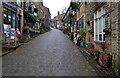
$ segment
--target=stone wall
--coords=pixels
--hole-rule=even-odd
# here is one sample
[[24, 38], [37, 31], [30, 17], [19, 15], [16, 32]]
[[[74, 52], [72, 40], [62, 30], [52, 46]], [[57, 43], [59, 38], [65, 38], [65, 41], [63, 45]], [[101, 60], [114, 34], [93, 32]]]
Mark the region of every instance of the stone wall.
[[[87, 3], [86, 18], [87, 16], [86, 21], [87, 25], [86, 23], [86, 27], [88, 31], [88, 28], [92, 28], [94, 32], [94, 27], [93, 29], [94, 25], [93, 23], [94, 19], [94, 12], [100, 8], [103, 7], [105, 8], [105, 13], [106, 11], [105, 18], [105, 27], [108, 27], [112, 29], [111, 34], [105, 35], [105, 40], [107, 44], [109, 53], [111, 53], [113, 56], [113, 65], [112, 63], [113, 68], [117, 67], [115, 65], [116, 61], [117, 63], [119, 58], [120, 52], [120, 47], [119, 49], [120, 45], [120, 19], [119, 21], [120, 17], [120, 13], [119, 15], [120, 9], [120, 3], [114, 2], [111, 3], [107, 2], [106, 3], [98, 7], [99, 3]], [[98, 42], [94, 42], [94, 38], [93, 36], [95, 35], [93, 35], [88, 32], [87, 31], [86, 38], [86, 43], [90, 41], [91, 42], [94, 44], [96, 49], [101, 50], [100, 45], [100, 43]], [[87, 22], [91, 23], [89, 25]], [[118, 68], [118, 65], [117, 66]]]
[[2, 16], [2, 10], [3, 12], [2, 8], [3, 10], [2, 5], [2, 1], [0, 1], [0, 42], [3, 38], [2, 37], [2, 31], [3, 33], [2, 27], [3, 29], [2, 24], [3, 21]]

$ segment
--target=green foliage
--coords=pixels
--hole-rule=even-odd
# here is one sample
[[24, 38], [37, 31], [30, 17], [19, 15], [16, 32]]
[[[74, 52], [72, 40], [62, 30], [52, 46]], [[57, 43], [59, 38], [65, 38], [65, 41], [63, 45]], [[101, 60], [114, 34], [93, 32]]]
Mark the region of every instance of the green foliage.
[[117, 61], [117, 59], [114, 64], [115, 69], [116, 73], [116, 74], [120, 75], [120, 60]]
[[70, 6], [74, 12], [75, 10], [76, 12], [76, 8], [77, 10], [79, 6], [76, 2], [72, 2], [71, 1]]
[[23, 10], [24, 14], [24, 18], [25, 17], [29, 14], [29, 11], [25, 9]]
[[41, 32], [42, 34], [46, 32], [45, 31], [42, 27], [41, 29]]
[[40, 29], [42, 34], [46, 32], [45, 31], [44, 26], [41, 26]]
[[71, 13], [69, 13], [69, 17], [70, 19], [74, 17], [75, 16]]
[[26, 22], [33, 22], [35, 24], [39, 19], [35, 16], [29, 12], [29, 11], [24, 9], [23, 13], [24, 11], [24, 16], [26, 20]]
[[29, 28], [30, 31], [34, 32], [35, 30], [33, 28]]
[[70, 36], [73, 36], [74, 34], [74, 32], [72, 32], [71, 31]]
[[24, 20], [24, 26], [27, 26], [27, 22], [28, 21]]
[[62, 27], [61, 29], [63, 32], [64, 33], [68, 35], [69, 35], [70, 29], [70, 27], [68, 26], [66, 27]]
[[[42, 22], [40, 29], [42, 34], [46, 32], [46, 31], [50, 31], [51, 30], [49, 26], [45, 26], [44, 22], [43, 24]], [[46, 30], [45, 31], [45, 29], [46, 29]]]
[[42, 19], [43, 23], [45, 20], [46, 19]]
[[46, 26], [47, 31], [50, 31], [50, 27], [48, 26]]
[[34, 8], [34, 12], [37, 13], [38, 13], [38, 8]]
[[61, 27], [61, 30], [64, 31], [64, 27]]
[[94, 53], [96, 56], [99, 52], [97, 49], [94, 49]]
[[41, 26], [45, 26], [44, 22], [43, 24], [42, 22]]
[[83, 27], [80, 31], [80, 32], [79, 36], [82, 41], [85, 36], [87, 34], [85, 33]]
[[120, 76], [120, 59], [118, 62], [118, 73]]

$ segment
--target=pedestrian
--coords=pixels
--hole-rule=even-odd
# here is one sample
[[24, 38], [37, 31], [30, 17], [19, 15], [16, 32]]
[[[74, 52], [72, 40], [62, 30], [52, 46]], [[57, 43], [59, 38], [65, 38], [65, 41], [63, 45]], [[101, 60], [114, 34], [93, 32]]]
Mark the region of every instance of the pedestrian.
[[19, 29], [18, 28], [16, 29], [17, 33], [18, 43], [19, 45], [19, 40], [21, 37], [21, 35]]

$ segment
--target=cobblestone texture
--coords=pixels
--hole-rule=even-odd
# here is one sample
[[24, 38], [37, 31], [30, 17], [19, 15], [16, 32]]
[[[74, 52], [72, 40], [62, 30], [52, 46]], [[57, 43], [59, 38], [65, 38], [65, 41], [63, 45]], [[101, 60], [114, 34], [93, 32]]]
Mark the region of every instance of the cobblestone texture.
[[60, 31], [55, 29], [51, 30], [51, 31], [46, 33], [39, 36], [27, 43], [17, 49], [16, 51], [9, 54], [3, 57], [3, 72], [2, 70], [3, 76], [95, 76], [99, 75], [97, 73], [88, 62], [76, 46]]

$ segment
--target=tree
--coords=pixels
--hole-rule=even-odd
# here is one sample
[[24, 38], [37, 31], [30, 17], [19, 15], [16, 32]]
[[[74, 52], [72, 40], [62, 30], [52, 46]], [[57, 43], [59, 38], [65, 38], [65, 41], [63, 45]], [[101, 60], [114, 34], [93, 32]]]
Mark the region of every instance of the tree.
[[76, 2], [72, 2], [71, 1], [70, 6], [74, 12], [75, 10], [76, 12], [76, 8], [77, 10], [79, 6]]
[[67, 7], [63, 7], [65, 8], [62, 8], [61, 13], [63, 13], [61, 14], [66, 13], [67, 9]]

